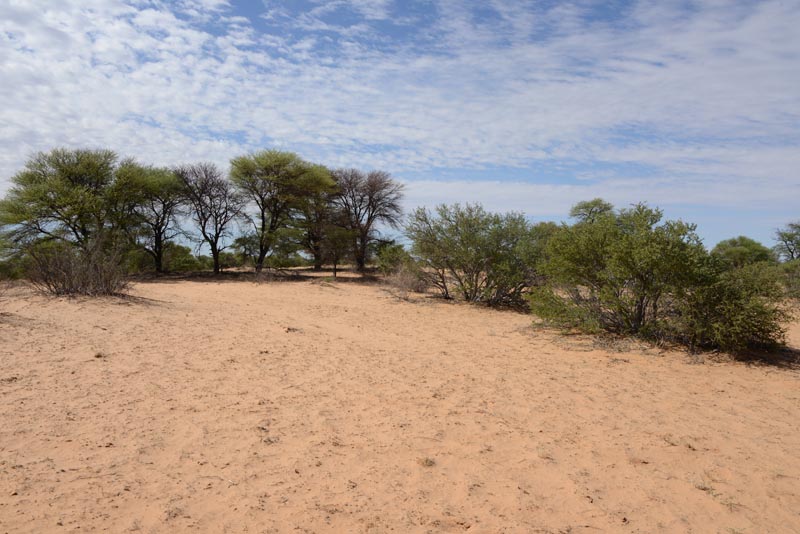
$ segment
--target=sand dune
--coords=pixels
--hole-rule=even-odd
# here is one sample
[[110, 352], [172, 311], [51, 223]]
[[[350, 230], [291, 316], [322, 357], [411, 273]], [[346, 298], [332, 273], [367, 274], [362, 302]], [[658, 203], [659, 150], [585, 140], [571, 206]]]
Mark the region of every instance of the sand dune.
[[[195, 281], [137, 283], [133, 299], [50, 299], [18, 287], [10, 293], [0, 325], [0, 532], [514, 532], [800, 532], [800, 374], [795, 370], [712, 361], [694, 365], [686, 354], [634, 346], [624, 351], [532, 328], [530, 316], [426, 299], [400, 300], [379, 286], [318, 281], [268, 283]], [[800, 347], [800, 329], [794, 326], [791, 343]]]

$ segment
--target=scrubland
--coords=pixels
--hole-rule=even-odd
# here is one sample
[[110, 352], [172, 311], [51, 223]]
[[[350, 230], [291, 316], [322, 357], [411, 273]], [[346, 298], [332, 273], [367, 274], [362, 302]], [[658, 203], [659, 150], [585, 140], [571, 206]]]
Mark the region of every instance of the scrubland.
[[[267, 282], [213, 278], [135, 282], [127, 298], [45, 298], [21, 284], [6, 292], [0, 323], [0, 526], [1, 532], [699, 532], [800, 532], [800, 373], [790, 362], [748, 364], [711, 354], [696, 356], [629, 341], [609, 341], [533, 327], [531, 315], [444, 301], [417, 294], [399, 295], [383, 285], [349, 278]], [[800, 324], [789, 327], [786, 361], [800, 351]]]

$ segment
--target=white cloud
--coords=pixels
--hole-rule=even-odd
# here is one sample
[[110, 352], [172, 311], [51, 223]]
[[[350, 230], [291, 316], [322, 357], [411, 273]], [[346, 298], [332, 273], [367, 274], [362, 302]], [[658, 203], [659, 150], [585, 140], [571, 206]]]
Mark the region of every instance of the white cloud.
[[[693, 203], [730, 208], [744, 202], [788, 213], [795, 207], [789, 192], [797, 192], [800, 134], [800, 5], [795, 2], [711, 3], [639, 2], [626, 15], [623, 27], [589, 16], [590, 3], [559, 3], [551, 10], [503, 0], [480, 4], [497, 16], [477, 19], [468, 4], [439, 0], [434, 21], [400, 20], [414, 38], [393, 41], [377, 32], [373, 23], [401, 17], [398, 2], [354, 0], [321, 3], [316, 11], [292, 18], [285, 2], [266, 2], [268, 20], [296, 33], [262, 34], [224, 0], [126, 3], [118, 0], [0, 2], [0, 170], [0, 192], [32, 152], [59, 146], [106, 146], [160, 165], [202, 159], [225, 165], [230, 157], [271, 143], [331, 165], [382, 167], [402, 175], [414, 171], [435, 177], [437, 169], [516, 167], [529, 170], [533, 179], [542, 166], [563, 162], [579, 167], [582, 180], [573, 185], [414, 182], [412, 196], [458, 200], [461, 191], [515, 209], [563, 212], [576, 199], [598, 196], [628, 202], [635, 194], [657, 203]], [[360, 15], [357, 23], [336, 26], [329, 16], [339, 9]], [[648, 169], [633, 178], [614, 169], [625, 164]]]

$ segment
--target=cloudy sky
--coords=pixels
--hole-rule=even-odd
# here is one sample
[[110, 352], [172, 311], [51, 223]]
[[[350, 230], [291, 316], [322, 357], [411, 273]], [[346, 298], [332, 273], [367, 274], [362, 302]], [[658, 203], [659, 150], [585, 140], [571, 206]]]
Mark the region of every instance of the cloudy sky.
[[209, 159], [226, 168], [230, 158], [255, 149], [277, 147], [327, 165], [385, 169], [407, 183], [407, 207], [457, 201], [481, 201], [489, 209], [523, 211], [533, 220], [561, 220], [576, 201], [602, 196], [620, 206], [641, 200], [663, 207], [668, 216], [697, 222], [707, 244], [742, 233], [770, 243], [774, 228], [800, 216], [800, 1], [708, 1], [320, 0], [151, 0], [0, 0], [0, 193], [32, 153], [57, 146], [107, 147], [149, 163], [165, 165]]

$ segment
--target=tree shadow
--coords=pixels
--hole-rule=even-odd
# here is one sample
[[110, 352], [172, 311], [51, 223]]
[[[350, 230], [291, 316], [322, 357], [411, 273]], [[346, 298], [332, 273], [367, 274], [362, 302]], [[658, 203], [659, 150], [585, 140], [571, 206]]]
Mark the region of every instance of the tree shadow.
[[788, 346], [784, 346], [775, 349], [767, 350], [755, 350], [742, 353], [733, 356], [734, 360], [750, 365], [755, 366], [772, 367], [790, 370], [800, 370], [800, 349]]
[[208, 271], [194, 272], [137, 275], [131, 278], [131, 281], [144, 283], [160, 283], [165, 284], [185, 282], [183, 281], [214, 283], [239, 283], [243, 282], [258, 283], [287, 282], [303, 282], [316, 281], [321, 282], [349, 284], [374, 285], [382, 282], [382, 278], [375, 269], [359, 273], [352, 271], [340, 271], [334, 278], [332, 270], [315, 271], [310, 268], [272, 269], [266, 269], [259, 274], [252, 271], [230, 270], [224, 270], [216, 274]]

